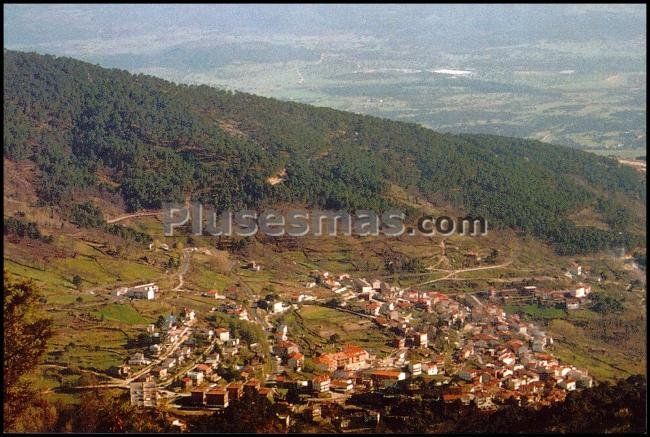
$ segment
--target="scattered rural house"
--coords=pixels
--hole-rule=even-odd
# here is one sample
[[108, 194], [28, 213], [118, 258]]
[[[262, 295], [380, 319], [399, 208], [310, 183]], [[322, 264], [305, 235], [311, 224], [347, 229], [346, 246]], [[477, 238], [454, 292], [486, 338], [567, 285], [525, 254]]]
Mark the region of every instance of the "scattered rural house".
[[161, 346], [158, 344], [154, 344], [149, 347], [149, 349], [150, 353], [154, 356], [158, 356], [160, 354], [161, 350]]
[[439, 367], [438, 369], [438, 364], [434, 362], [424, 362], [426, 363], [422, 363], [422, 371], [426, 374], [430, 376], [433, 375], [437, 375], [440, 371]]
[[181, 421], [178, 419], [174, 419], [171, 424], [173, 429], [174, 429], [174, 432], [182, 433], [186, 431], [187, 429], [187, 425], [185, 422]]
[[182, 316], [181, 316], [184, 321], [191, 321], [195, 320], [196, 315], [195, 311], [190, 309], [184, 308], [183, 311]]
[[575, 310], [580, 308], [580, 301], [577, 299], [567, 299], [566, 302], [566, 309], [569, 310]]
[[218, 290], [214, 289], [210, 290], [205, 294], [208, 297], [220, 300], [225, 299], [226, 299], [226, 296], [220, 294]]
[[280, 340], [285, 341], [287, 340], [288, 330], [288, 328], [286, 324], [282, 324], [277, 330], [277, 333], [280, 334]]
[[131, 371], [131, 367], [126, 364], [123, 364], [117, 368], [117, 375], [122, 377], [130, 375]]
[[128, 288], [126, 292], [127, 297], [135, 299], [145, 299], [150, 300], [154, 299], [156, 294], [159, 290], [158, 286], [153, 283], [146, 284], [140, 285]]
[[161, 366], [164, 368], [170, 369], [177, 365], [177, 359], [172, 357], [169, 357], [162, 362]]
[[316, 297], [312, 295], [302, 294], [300, 294], [297, 299], [298, 304], [299, 303], [308, 301], [312, 301], [316, 300]]
[[577, 298], [583, 298], [587, 296], [587, 295], [591, 293], [591, 286], [582, 284], [578, 284], [577, 288], [574, 289], [570, 291], [571, 296]]
[[272, 314], [279, 314], [290, 308], [289, 306], [284, 307], [286, 306], [281, 302], [274, 302], [271, 306], [270, 311], [271, 309]]
[[145, 358], [144, 354], [141, 352], [135, 352], [131, 357], [128, 362], [129, 365], [147, 365], [151, 363], [151, 361]]

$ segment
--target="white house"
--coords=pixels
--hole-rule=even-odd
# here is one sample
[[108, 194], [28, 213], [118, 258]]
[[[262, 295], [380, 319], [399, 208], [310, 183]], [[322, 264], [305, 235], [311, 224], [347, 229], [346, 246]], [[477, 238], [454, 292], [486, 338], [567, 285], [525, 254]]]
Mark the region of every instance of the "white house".
[[217, 339], [221, 342], [228, 342], [230, 339], [230, 333], [228, 329], [224, 328], [216, 328], [214, 332], [216, 333]]
[[437, 364], [433, 362], [429, 362], [427, 363], [423, 363], [422, 367], [422, 371], [428, 375], [436, 375], [440, 372], [439, 371]]
[[184, 309], [184, 317], [186, 321], [193, 321], [195, 318], [196, 314], [194, 310], [192, 310]]
[[191, 371], [187, 373], [187, 376], [192, 379], [192, 380], [197, 386], [201, 384], [203, 382], [204, 378], [204, 373], [201, 371]]
[[311, 295], [304, 294], [300, 294], [298, 297], [297, 301], [300, 303], [301, 302], [308, 301], [312, 301], [316, 300], [315, 296]]
[[177, 363], [177, 362], [176, 358], [170, 357], [166, 359], [165, 359], [161, 365], [163, 367], [169, 369], [174, 367]]
[[564, 379], [558, 383], [558, 386], [568, 391], [572, 391], [576, 389], [576, 381], [572, 379], [567, 378], [565, 379]]
[[427, 348], [428, 346], [428, 334], [424, 332], [416, 332], [414, 335], [413, 340], [415, 345], [422, 348]]
[[578, 284], [577, 288], [573, 290], [571, 290], [571, 294], [573, 297], [580, 298], [586, 297], [591, 291], [591, 286], [582, 284]]
[[133, 365], [146, 365], [151, 363], [151, 361], [145, 358], [143, 353], [141, 352], [137, 352], [129, 359], [128, 364]]
[[155, 298], [155, 294], [159, 291], [159, 287], [154, 283], [150, 283], [146, 284], [140, 285], [128, 288], [127, 293], [126, 293], [128, 297], [136, 299], [144, 299], [151, 300]]
[[281, 313], [286, 309], [283, 304], [282, 302], [274, 302], [272, 306], [272, 312], [273, 314], [277, 314]]

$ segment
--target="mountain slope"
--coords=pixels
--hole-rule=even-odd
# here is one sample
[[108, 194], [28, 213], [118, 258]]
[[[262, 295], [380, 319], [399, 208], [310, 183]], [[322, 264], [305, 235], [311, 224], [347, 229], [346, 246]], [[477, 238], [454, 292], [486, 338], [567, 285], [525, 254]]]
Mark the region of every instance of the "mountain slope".
[[[37, 193], [42, 202], [68, 209], [80, 192], [119, 193], [129, 210], [160, 207], [162, 202], [191, 198], [224, 208], [257, 207], [283, 201], [323, 208], [344, 209], [402, 207], [390, 194], [390, 185], [416, 190], [434, 204], [452, 205], [464, 212], [483, 215], [495, 225], [513, 227], [553, 242], [560, 253], [580, 253], [621, 245], [629, 247], [640, 245], [645, 233], [645, 181], [637, 172], [608, 158], [539, 142], [492, 136], [440, 134], [415, 125], [199, 86], [177, 85], [151, 77], [103, 68], [71, 59], [10, 51], [4, 51], [5, 125], [4, 152], [9, 159], [34, 161], [41, 170]], [[592, 208], [608, 226], [607, 230], [577, 225], [567, 218], [583, 208]], [[271, 185], [267, 179], [286, 170], [285, 182]]]

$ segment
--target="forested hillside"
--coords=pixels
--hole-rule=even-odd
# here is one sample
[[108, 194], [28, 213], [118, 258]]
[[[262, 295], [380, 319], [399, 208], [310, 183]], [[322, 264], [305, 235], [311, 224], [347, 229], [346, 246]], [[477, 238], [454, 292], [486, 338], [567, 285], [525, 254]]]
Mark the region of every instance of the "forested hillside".
[[[261, 206], [283, 201], [330, 209], [385, 208], [398, 205], [389, 193], [391, 184], [417, 191], [433, 204], [450, 204], [464, 212], [485, 216], [492, 225], [512, 227], [552, 242], [560, 253], [582, 253], [620, 245], [631, 247], [642, 244], [645, 231], [639, 216], [646, 197], [644, 177], [612, 159], [541, 142], [491, 136], [440, 134], [416, 125], [198, 86], [177, 85], [152, 77], [103, 68], [72, 59], [9, 51], [4, 52], [5, 119], [4, 154], [13, 161], [32, 160], [42, 172], [37, 191], [42, 204], [55, 204], [64, 209], [75, 203], [74, 194], [82, 191], [119, 193], [130, 210], [159, 207], [163, 201], [180, 201], [188, 195], [197, 200], [216, 205], [218, 209]], [[567, 219], [570, 214], [589, 207], [607, 224], [607, 229], [579, 226]], [[285, 181], [271, 186], [266, 179], [286, 169]]]

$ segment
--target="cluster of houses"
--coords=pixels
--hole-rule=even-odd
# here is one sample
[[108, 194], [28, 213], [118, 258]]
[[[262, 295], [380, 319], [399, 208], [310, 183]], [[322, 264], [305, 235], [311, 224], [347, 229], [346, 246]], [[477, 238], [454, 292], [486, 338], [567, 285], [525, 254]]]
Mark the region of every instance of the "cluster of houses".
[[454, 362], [457, 367], [452, 383], [445, 389], [443, 397], [445, 402], [452, 402], [456, 400], [466, 403], [473, 401], [481, 408], [490, 409], [510, 398], [530, 404], [544, 405], [563, 400], [566, 392], [581, 388], [591, 387], [594, 379], [585, 371], [563, 363], [544, 350], [554, 341], [547, 334], [532, 323], [523, 322], [517, 315], [507, 315], [496, 303], [475, 304], [469, 314], [469, 318], [462, 328], [463, 334], [454, 354]]
[[527, 286], [497, 290], [493, 288], [488, 289], [486, 293], [488, 298], [492, 301], [501, 302], [505, 304], [510, 303], [537, 303], [544, 306], [560, 308], [570, 310], [575, 310], [583, 306], [592, 290], [590, 285], [579, 283], [572, 288], [563, 290], [538, 290], [536, 286]]
[[145, 335], [140, 337], [147, 339], [143, 350], [134, 352], [123, 365], [117, 368], [117, 376], [126, 377], [134, 373], [144, 373], [138, 379], [131, 384], [131, 398], [134, 405], [147, 406], [157, 398], [149, 393], [157, 383], [176, 375], [175, 369], [193, 359], [195, 353], [196, 337], [204, 337], [210, 341], [215, 334], [210, 330], [198, 331], [194, 332], [192, 328], [196, 320], [196, 312], [185, 307], [178, 317], [174, 315], [169, 315], [165, 317], [161, 327], [151, 324], [146, 327]]
[[[191, 408], [212, 409], [220, 409], [227, 408], [232, 401], [240, 398], [251, 390], [254, 394], [270, 398], [277, 393], [272, 388], [264, 387], [254, 376], [257, 370], [261, 369], [264, 360], [257, 354], [247, 360], [244, 366], [234, 366], [239, 372], [239, 376], [245, 380], [241, 382], [233, 381], [227, 383], [217, 374], [217, 370], [221, 364], [232, 363], [231, 358], [239, 354], [240, 343], [239, 339], [233, 337], [227, 328], [219, 327], [213, 330], [215, 342], [219, 345], [223, 355], [223, 360], [220, 360], [220, 355], [215, 353], [203, 362], [198, 364], [182, 378], [182, 390], [190, 392], [189, 404], [187, 406]], [[257, 344], [250, 344], [249, 348], [256, 349]]]
[[[410, 377], [421, 375], [436, 376], [441, 385], [445, 384], [444, 401], [451, 402], [458, 399], [466, 403], [473, 401], [481, 408], [490, 409], [510, 398], [523, 402], [546, 404], [564, 399], [565, 392], [593, 386], [593, 378], [584, 370], [561, 363], [547, 352], [547, 347], [553, 344], [553, 339], [532, 323], [525, 322], [516, 315], [508, 315], [494, 302], [509, 296], [561, 295], [571, 306], [571, 299], [584, 300], [592, 290], [589, 285], [579, 284], [573, 289], [560, 292], [539, 292], [535, 286], [526, 286], [500, 293], [492, 289], [482, 294], [490, 299], [485, 304], [474, 297], [464, 297], [464, 304], [448, 295], [433, 291], [405, 290], [392, 286], [380, 280], [353, 279], [348, 275], [333, 276], [324, 271], [314, 282], [328, 288], [343, 301], [339, 304], [346, 309], [372, 317], [376, 323], [397, 335], [394, 345], [396, 352], [380, 360], [359, 346], [343, 344], [337, 352], [321, 354], [313, 360], [320, 374], [311, 381], [288, 381], [286, 375], [276, 382], [283, 385], [295, 383], [310, 387], [315, 392], [331, 391], [345, 393], [387, 386]], [[409, 359], [408, 348], [421, 350], [432, 348], [428, 337], [435, 336], [451, 341], [450, 331], [458, 333], [452, 345], [453, 353], [445, 359], [443, 355], [425, 353], [426, 359]], [[288, 364], [288, 354], [300, 353], [296, 344], [286, 339], [286, 332], [281, 332], [278, 347], [285, 351], [279, 355]], [[436, 326], [419, 323], [417, 311], [435, 314]], [[298, 361], [292, 361], [293, 370], [299, 370]]]
[[[276, 326], [270, 347], [274, 370], [263, 383], [258, 379], [265, 357], [256, 353], [237, 368], [240, 381], [223, 381], [215, 371], [239, 352], [240, 344], [226, 328], [207, 329], [195, 335], [219, 343], [221, 354], [214, 353], [185, 373], [181, 380], [184, 391], [190, 391], [189, 404], [194, 408], [223, 409], [247, 393], [286, 403], [279, 389], [293, 390], [311, 399], [301, 403], [304, 411], [317, 421], [329, 401], [339, 400], [357, 392], [380, 391], [401, 381], [420, 376], [432, 379], [441, 387], [443, 402], [475, 403], [480, 409], [493, 410], [511, 399], [521, 403], [544, 405], [564, 400], [567, 392], [593, 386], [593, 378], [584, 370], [562, 363], [547, 351], [554, 340], [535, 325], [504, 312], [500, 304], [529, 298], [564, 299], [569, 310], [574, 299], [581, 303], [591, 292], [589, 285], [579, 284], [573, 289], [560, 292], [540, 292], [533, 285], [497, 291], [493, 289], [456, 298], [444, 293], [400, 288], [382, 281], [316, 272], [306, 288], [325, 287], [332, 292], [339, 310], [351, 312], [373, 320], [375, 324], [391, 333], [393, 350], [388, 356], [380, 357], [358, 345], [346, 343], [337, 345], [334, 351], [321, 353], [311, 358], [314, 369], [305, 372], [305, 356], [296, 342], [291, 339], [286, 325]], [[152, 375], [162, 380], [192, 352], [192, 341], [180, 341], [182, 326], [195, 316], [185, 309], [181, 322], [166, 324], [165, 341], [150, 346], [148, 350], [130, 357], [129, 365], [149, 365], [157, 357], [166, 356], [146, 379], [133, 382], [131, 399], [138, 405], [149, 405], [156, 396], [151, 393]], [[246, 309], [240, 304], [229, 302], [219, 306], [219, 311], [248, 321]], [[275, 299], [268, 298], [260, 305], [273, 315], [286, 311], [289, 307]], [[307, 292], [300, 295], [297, 303], [317, 299]], [[365, 412], [357, 419], [362, 423], [375, 420]], [[173, 353], [164, 347], [165, 342], [175, 347]], [[475, 295], [486, 298], [481, 301]]]
[[[187, 339], [172, 349], [168, 346], [160, 348], [158, 344], [152, 345], [146, 355], [142, 352], [137, 352], [129, 359], [128, 364], [138, 366], [151, 364], [162, 353], [166, 358], [158, 360], [158, 365], [153, 368], [139, 379], [131, 383], [131, 397], [133, 405], [142, 406], [151, 406], [157, 398], [156, 392], [158, 383], [170, 380], [174, 377], [179, 378], [182, 390], [188, 391], [193, 389], [206, 391], [222, 379], [216, 372], [222, 360], [221, 353], [215, 352], [201, 355], [203, 359], [197, 363], [195, 349], [196, 339], [203, 339], [220, 346], [225, 355], [232, 354], [232, 349], [238, 350], [239, 339], [231, 338], [229, 329], [220, 327], [213, 329], [209, 328], [197, 331], [194, 336]], [[179, 326], [173, 316], [168, 316], [165, 320], [167, 331], [165, 344], [169, 345], [179, 341]], [[185, 309], [181, 318], [181, 323], [186, 323], [190, 320], [194, 320], [193, 311]], [[187, 362], [191, 366], [188, 371]]]

